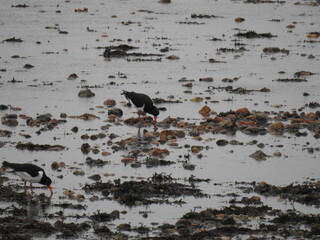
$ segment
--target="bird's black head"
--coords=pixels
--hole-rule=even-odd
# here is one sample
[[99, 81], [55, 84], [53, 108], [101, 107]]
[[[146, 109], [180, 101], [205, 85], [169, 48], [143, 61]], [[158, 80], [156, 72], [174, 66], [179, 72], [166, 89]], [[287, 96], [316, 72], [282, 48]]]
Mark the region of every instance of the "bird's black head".
[[145, 106], [144, 110], [145, 112], [151, 114], [155, 116], [158, 116], [159, 115], [159, 111], [157, 107], [153, 106], [146, 108]]
[[44, 174], [40, 181], [40, 185], [41, 184], [49, 186], [51, 185], [52, 181], [49, 177]]
[[153, 105], [150, 107], [144, 107], [144, 111], [147, 113], [152, 114], [154, 117], [154, 124], [158, 123], [157, 122], [157, 116], [159, 115], [159, 111], [158, 108], [157, 108]]

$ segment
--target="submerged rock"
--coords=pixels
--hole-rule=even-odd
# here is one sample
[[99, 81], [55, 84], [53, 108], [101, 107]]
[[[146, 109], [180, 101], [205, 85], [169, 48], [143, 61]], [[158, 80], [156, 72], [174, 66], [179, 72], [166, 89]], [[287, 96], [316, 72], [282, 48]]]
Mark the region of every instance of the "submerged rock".
[[24, 67], [25, 69], [29, 69], [34, 68], [34, 66], [30, 64], [25, 64]]
[[70, 80], [74, 80], [78, 78], [78, 75], [74, 73], [73, 73], [69, 75], [67, 79]]
[[257, 151], [253, 153], [250, 155], [248, 156], [256, 160], [267, 160], [265, 159], [269, 156], [267, 155], [263, 152], [264, 151], [258, 150]]
[[84, 90], [80, 90], [78, 94], [79, 97], [84, 98], [90, 98], [95, 96], [95, 95], [90, 89], [86, 89]]

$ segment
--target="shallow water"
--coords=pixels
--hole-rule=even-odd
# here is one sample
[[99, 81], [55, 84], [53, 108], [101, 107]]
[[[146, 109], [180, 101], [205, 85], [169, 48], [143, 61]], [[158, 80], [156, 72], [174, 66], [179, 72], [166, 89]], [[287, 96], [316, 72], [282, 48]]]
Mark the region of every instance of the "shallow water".
[[[27, 126], [19, 119], [19, 126], [13, 128], [2, 125], [1, 129], [15, 132], [10, 139], [0, 139], [8, 142], [1, 150], [1, 160], [20, 162], [30, 162], [36, 159], [38, 164], [44, 164], [48, 173], [54, 180], [54, 195], [51, 202], [69, 201], [62, 198], [64, 189], [70, 189], [78, 193], [84, 193], [81, 189], [86, 182], [93, 183], [87, 177], [97, 173], [114, 173], [114, 177], [102, 177], [102, 181], [150, 176], [163, 172], [181, 180], [194, 176], [212, 181], [197, 185], [212, 198], [201, 199], [185, 198], [187, 204], [180, 206], [155, 205], [127, 208], [113, 201], [99, 201], [92, 203], [87, 198], [83, 204], [89, 206], [85, 212], [92, 214], [99, 209], [108, 212], [117, 209], [129, 211], [113, 224], [129, 222], [133, 225], [168, 222], [173, 223], [187, 211], [199, 206], [203, 209], [208, 207], [219, 208], [228, 205], [229, 197], [216, 197], [216, 195], [236, 192], [234, 181], [255, 182], [265, 181], [270, 184], [281, 185], [303, 182], [312, 179], [319, 180], [319, 152], [308, 153], [304, 147], [318, 147], [318, 141], [309, 133], [305, 138], [287, 134], [280, 136], [268, 134], [264, 136], [249, 136], [239, 132], [234, 136], [205, 134], [201, 143], [188, 137], [179, 141], [179, 147], [185, 144], [208, 146], [208, 150], [202, 151], [203, 159], [191, 154], [190, 162], [197, 165], [194, 171], [184, 170], [178, 156], [186, 154], [190, 151], [184, 148], [178, 149], [167, 147], [171, 153], [164, 159], [177, 162], [169, 167], [137, 168], [123, 165], [120, 161], [127, 152], [120, 151], [106, 157], [89, 153], [91, 157], [106, 160], [111, 163], [101, 168], [87, 166], [83, 164], [87, 156], [79, 150], [84, 141], [79, 138], [83, 133], [94, 134], [101, 132], [100, 127], [106, 125], [107, 113], [99, 113], [102, 109], [95, 107], [103, 104], [105, 99], [114, 99], [124, 112], [123, 120], [133, 116], [135, 110], [122, 106], [126, 99], [120, 94], [123, 89], [146, 93], [153, 97], [165, 98], [173, 94], [173, 100], [182, 100], [179, 104], [160, 104], [167, 109], [159, 115], [160, 121], [169, 116], [183, 118], [189, 122], [199, 123], [204, 120], [198, 112], [205, 103], [195, 103], [188, 100], [198, 95], [219, 101], [215, 103], [208, 102], [208, 106], [218, 113], [245, 107], [252, 111], [291, 111], [319, 99], [319, 40], [315, 43], [304, 42], [308, 33], [319, 30], [320, 8], [303, 5], [294, 5], [290, 0], [283, 4], [246, 4], [242, 1], [221, 1], [201, 0], [197, 1], [173, 0], [171, 4], [161, 4], [156, 1], [115, 1], [97, 1], [28, 1], [28, 8], [14, 8], [20, 1], [3, 1], [0, 11], [1, 40], [14, 37], [23, 39], [22, 43], [0, 42], [0, 68], [7, 70], [0, 73], [0, 103], [22, 108], [18, 113], [34, 117], [38, 114], [51, 113], [54, 118], [59, 118], [61, 112], [70, 115], [80, 115], [87, 112], [100, 116], [99, 120], [86, 121], [67, 118], [67, 123], [60, 125], [52, 131], [43, 132], [38, 136], [35, 129]], [[159, 54], [159, 48], [170, 47], [161, 62], [137, 62], [118, 59], [104, 60], [102, 47], [124, 44], [138, 47], [135, 52]], [[15, 148], [16, 141], [28, 141], [18, 133], [30, 133], [32, 143], [62, 144], [69, 149], [60, 152], [20, 151]], [[236, 53], [217, 53], [218, 48], [234, 48], [235, 33], [251, 30], [261, 33], [269, 33], [278, 36], [270, 39], [236, 39], [244, 44], [247, 51]], [[209, 87], [229, 86], [259, 90], [264, 87], [271, 89], [269, 93], [255, 92], [243, 95], [217, 91], [205, 92]], [[279, 150], [283, 157], [271, 157], [264, 161], [256, 161], [248, 156], [259, 148], [255, 145], [247, 145], [254, 139], [266, 145], [263, 151], [270, 155]], [[119, 134], [118, 140], [138, 135], [138, 128], [111, 124], [106, 134]], [[294, 83], [284, 83], [273, 81], [279, 78], [293, 78], [294, 73], [302, 70], [317, 73], [307, 77], [308, 82]], [[65, 167], [60, 172], [50, 171], [52, 161], [64, 162], [69, 166], [77, 166], [86, 172], [84, 177], [74, 176], [73, 171]], [[96, 94], [94, 98], [82, 99], [77, 96], [81, 86], [100, 86], [91, 90]], [[269, 55], [262, 53], [264, 47], [277, 47], [290, 50], [289, 56], [281, 53]], [[220, 139], [236, 139], [245, 145], [219, 147], [214, 143]], [[191, 93], [184, 93], [186, 89], [178, 80], [184, 77], [195, 80]], [[262, 201], [276, 208], [287, 209], [292, 207], [271, 198]], [[107, 138], [94, 141], [88, 140], [91, 145], [101, 145], [100, 150], [112, 151], [105, 143]], [[319, 209], [297, 205], [297, 209], [304, 212], [319, 213]], [[218, 16], [210, 19], [191, 18], [192, 13]], [[222, 78], [240, 78], [232, 83], [223, 83]], [[214, 82], [200, 82], [198, 78], [213, 77]], [[177, 55], [180, 59], [176, 61], [165, 59], [168, 55]], [[75, 80], [66, 80], [71, 73], [75, 73], [80, 77]], [[87, 7], [89, 12], [75, 13], [75, 9]], [[247, 20], [237, 24], [233, 19], [240, 16]], [[80, 127], [76, 135], [69, 130], [74, 126]], [[150, 211], [147, 218], [142, 217], [139, 211]], [[53, 207], [44, 210], [48, 213], [55, 213], [57, 209]], [[27, 70], [22, 67], [28, 63], [36, 67]], [[295, 22], [296, 28], [291, 30], [285, 27]], [[211, 58], [224, 63], [208, 63]], [[71, 213], [83, 214], [79, 211], [65, 210]], [[215, 36], [223, 41], [210, 41]], [[279, 109], [272, 107], [278, 104], [284, 105]], [[69, 32], [60, 35], [58, 29]], [[0, 111], [1, 116], [12, 111]], [[12, 78], [23, 82], [11, 83]], [[199, 24], [180, 24], [191, 21]], [[310, 93], [308, 97], [303, 96], [304, 91]], [[17, 54], [21, 58], [11, 58]], [[63, 179], [55, 178], [63, 174]], [[44, 189], [36, 189], [39, 194]], [[121, 22], [133, 22], [127, 25]], [[87, 27], [95, 31], [88, 32]], [[312, 54], [314, 59], [307, 58]], [[306, 112], [314, 110], [306, 108]]]

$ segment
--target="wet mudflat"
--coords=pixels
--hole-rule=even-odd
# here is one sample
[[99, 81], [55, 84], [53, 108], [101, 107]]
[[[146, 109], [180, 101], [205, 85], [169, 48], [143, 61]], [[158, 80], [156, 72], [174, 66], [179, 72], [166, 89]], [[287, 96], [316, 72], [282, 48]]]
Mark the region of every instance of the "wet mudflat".
[[[4, 1], [1, 6], [0, 23], [1, 34], [0, 45], [0, 141], [1, 161], [34, 163], [44, 168], [53, 181], [54, 195], [50, 199], [48, 190], [37, 185], [33, 194], [29, 191], [25, 195], [22, 181], [8, 169], [0, 169], [0, 230], [2, 239], [63, 239], [67, 238], [100, 239], [320, 239], [319, 203], [320, 103], [319, 99], [320, 1], [207, 1], [101, 1], [39, 1]], [[161, 112], [155, 126], [151, 116], [144, 116], [139, 122], [135, 107], [129, 106], [121, 90], [142, 92], [150, 96]]]

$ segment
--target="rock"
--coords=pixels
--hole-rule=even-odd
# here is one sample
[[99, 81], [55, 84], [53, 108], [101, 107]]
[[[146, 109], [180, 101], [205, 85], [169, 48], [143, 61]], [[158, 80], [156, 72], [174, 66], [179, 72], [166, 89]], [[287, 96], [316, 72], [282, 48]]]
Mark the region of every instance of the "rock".
[[71, 190], [64, 190], [63, 194], [66, 196], [70, 197], [71, 196], [75, 194], [75, 192]]
[[195, 98], [191, 98], [190, 101], [195, 102], [199, 102], [203, 101], [203, 98], [201, 97], [193, 97]]
[[247, 121], [246, 121], [241, 120], [237, 122], [237, 125], [240, 126], [251, 126], [255, 125], [255, 122], [251, 120]]
[[111, 233], [111, 231], [107, 226], [103, 225], [94, 224], [93, 227], [95, 233], [102, 234], [107, 234]]
[[169, 151], [166, 149], [155, 148], [151, 150], [147, 153], [151, 156], [160, 157], [164, 157], [164, 155], [169, 155]]
[[78, 8], [78, 9], [73, 10], [78, 13], [87, 12], [88, 12], [88, 8], [84, 8], [82, 9]]
[[245, 19], [241, 17], [237, 17], [236, 19], [235, 17], [235, 22], [241, 22], [245, 21]]
[[57, 170], [59, 167], [59, 163], [58, 162], [54, 162], [51, 164], [51, 168], [54, 170]]
[[277, 157], [283, 156], [282, 155], [282, 153], [278, 151], [276, 152], [274, 152], [273, 155]]
[[42, 114], [36, 117], [37, 120], [42, 124], [44, 124], [50, 122], [52, 119], [52, 115], [49, 113], [44, 113], [46, 114]]
[[285, 128], [284, 124], [281, 122], [274, 122], [276, 123], [271, 123], [273, 124], [269, 125], [268, 130], [271, 131], [283, 131]]
[[98, 139], [98, 135], [94, 134], [90, 136], [90, 140], [94, 141]]
[[67, 79], [70, 80], [74, 80], [78, 78], [77, 74], [73, 73], [69, 75]]
[[131, 229], [131, 225], [129, 224], [119, 224], [117, 227], [118, 230], [121, 231], [130, 231]]
[[132, 118], [125, 119], [124, 122], [125, 124], [130, 125], [134, 125], [139, 123], [139, 119], [138, 118], [130, 117]]
[[88, 178], [95, 181], [100, 181], [101, 179], [101, 175], [97, 174], [95, 174], [88, 177]]
[[246, 127], [244, 130], [246, 133], [251, 134], [258, 134], [260, 130], [260, 128], [255, 126], [248, 126], [250, 127]]
[[87, 98], [94, 97], [95, 95], [90, 89], [86, 89], [84, 90], [80, 90], [78, 94], [79, 97], [83, 98]]
[[319, 36], [319, 34], [308, 34], [307, 37], [310, 38], [318, 38]]
[[112, 177], [116, 175], [113, 173], [104, 173], [103, 175], [106, 177], [110, 177], [111, 176]]
[[106, 134], [102, 132], [97, 135], [99, 139], [104, 139], [106, 136]]
[[71, 131], [75, 133], [77, 133], [79, 129], [77, 128], [79, 127], [75, 126], [71, 128]]
[[91, 148], [89, 144], [88, 143], [84, 143], [83, 145], [82, 143], [81, 149], [82, 153], [87, 154], [90, 152]]
[[15, 119], [6, 119], [2, 121], [2, 124], [10, 127], [14, 127], [18, 125], [18, 121]]
[[64, 162], [60, 162], [59, 165], [60, 168], [64, 168], [65, 167], [65, 163]]
[[199, 141], [203, 140], [204, 139], [200, 136], [196, 136], [191, 139], [193, 139]]
[[267, 155], [263, 152], [264, 151], [258, 150], [257, 151], [253, 153], [250, 155], [248, 156], [256, 160], [266, 160], [266, 156], [267, 157], [269, 156]]
[[18, 115], [16, 114], [7, 114], [2, 117], [3, 120], [12, 119], [17, 119], [18, 117]]
[[210, 115], [211, 111], [210, 107], [206, 106], [202, 107], [199, 111], [199, 112], [202, 116], [207, 117]]
[[107, 156], [111, 155], [111, 153], [106, 151], [104, 151], [102, 152], [101, 153], [102, 156]]
[[237, 114], [241, 114], [241, 115], [245, 114], [249, 114], [251, 112], [246, 108], [245, 107], [243, 108], [238, 109], [234, 112]]
[[11, 137], [12, 133], [11, 131], [5, 130], [0, 130], [0, 137], [9, 137], [7, 138]]
[[213, 82], [213, 78], [211, 77], [207, 77], [205, 78], [199, 78], [199, 81], [208, 82]]
[[184, 163], [183, 166], [184, 169], [189, 170], [194, 170], [196, 165], [188, 163]]
[[86, 164], [90, 166], [91, 167], [96, 166], [101, 167], [107, 164], [108, 164], [108, 162], [100, 159], [92, 159], [91, 157], [87, 157], [86, 160]]
[[178, 56], [174, 55], [169, 55], [171, 56], [166, 57], [166, 59], [173, 60], [179, 60], [180, 58]]
[[203, 149], [203, 146], [192, 146], [191, 149], [192, 154], [193, 153], [197, 153]]
[[93, 154], [97, 154], [101, 151], [97, 148], [93, 148], [92, 151]]
[[132, 163], [136, 160], [134, 158], [126, 157], [128, 158], [123, 158], [121, 161], [121, 162], [127, 164]]
[[24, 67], [26, 69], [30, 69], [34, 67], [33, 65], [29, 64], [25, 64]]
[[183, 84], [182, 86], [192, 88], [193, 86], [193, 84], [191, 83], [185, 83], [187, 84]]
[[80, 138], [83, 140], [87, 140], [91, 137], [87, 134], [83, 134], [83, 136], [82, 134]]
[[0, 110], [6, 110], [10, 108], [6, 105], [2, 104], [0, 104]]
[[109, 109], [108, 112], [109, 117], [110, 115], [114, 115], [118, 117], [121, 117], [123, 115], [123, 111], [119, 108], [111, 108], [113, 109]]
[[107, 99], [109, 100], [106, 100], [102, 103], [108, 107], [112, 107], [116, 105], [116, 101], [112, 99]]
[[79, 176], [84, 176], [85, 174], [86, 173], [82, 170], [77, 170], [73, 172], [74, 175]]
[[85, 196], [82, 194], [77, 194], [76, 198], [78, 202], [83, 202], [85, 200]]
[[170, 139], [176, 135], [176, 131], [172, 130], [163, 130], [161, 131], [159, 136], [161, 141], [165, 142], [169, 139]]
[[90, 138], [90, 140], [94, 141], [98, 139], [98, 136], [94, 134], [95, 135], [91, 135]]
[[228, 143], [228, 141], [224, 139], [221, 139], [219, 140], [215, 143], [219, 146], [226, 146]]
[[181, 130], [175, 132], [175, 136], [179, 138], [184, 138], [185, 136], [185, 131]]

